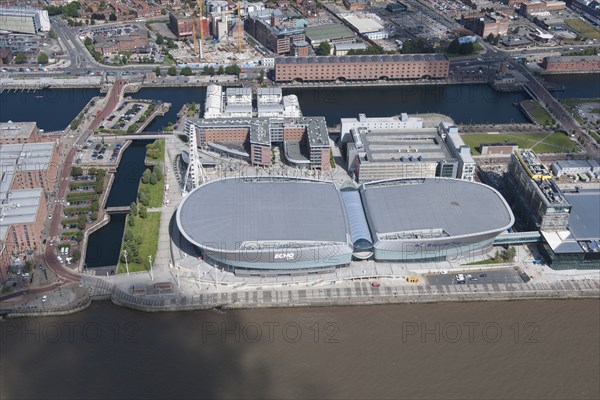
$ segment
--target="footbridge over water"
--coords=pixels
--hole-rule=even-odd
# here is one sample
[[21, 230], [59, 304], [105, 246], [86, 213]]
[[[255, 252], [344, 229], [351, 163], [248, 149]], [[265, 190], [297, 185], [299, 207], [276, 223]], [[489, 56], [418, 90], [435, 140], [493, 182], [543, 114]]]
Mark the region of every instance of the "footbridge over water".
[[109, 214], [126, 214], [130, 212], [130, 206], [117, 206], [113, 207], [108, 207], [106, 208], [106, 212]]

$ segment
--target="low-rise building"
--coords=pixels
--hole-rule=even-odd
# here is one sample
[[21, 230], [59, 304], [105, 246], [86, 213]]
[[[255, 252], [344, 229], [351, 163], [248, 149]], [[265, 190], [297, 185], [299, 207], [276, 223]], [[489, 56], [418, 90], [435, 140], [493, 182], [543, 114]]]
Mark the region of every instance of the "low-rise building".
[[38, 133], [36, 122], [15, 122], [9, 121], [9, 122], [0, 122], [0, 145], [31, 143], [37, 143], [41, 141], [41, 138]]
[[12, 61], [14, 56], [10, 48], [0, 48], [0, 66], [10, 65]]
[[556, 177], [560, 177], [566, 175], [575, 176], [581, 174], [587, 174], [593, 177], [600, 175], [600, 164], [594, 160], [561, 160], [554, 163], [551, 168], [553, 173]]
[[490, 34], [505, 36], [508, 34], [509, 23], [509, 19], [495, 14], [482, 14], [480, 15], [474, 15], [462, 16], [461, 21], [463, 25], [477, 35], [484, 38]]
[[264, 9], [249, 14], [244, 23], [244, 29], [254, 38], [260, 43], [275, 54], [282, 55], [292, 54], [294, 42], [304, 41], [306, 39], [304, 27], [295, 27], [285, 26], [281, 21], [281, 10]]
[[495, 143], [480, 143], [480, 155], [505, 155], [509, 156], [515, 152], [519, 148], [517, 143], [509, 142], [499, 142]]
[[344, 43], [353, 43], [356, 39], [356, 34], [346, 26], [338, 23], [329, 24], [310, 26], [306, 27], [305, 30], [307, 41], [315, 48], [319, 46], [321, 42], [328, 42], [333, 45]]
[[51, 28], [48, 12], [45, 10], [29, 7], [12, 7], [0, 6], [0, 29], [7, 31], [19, 33], [35, 34], [39, 32], [48, 32]]
[[458, 171], [455, 178], [468, 181], [474, 181], [474, 177], [476, 168], [476, 164], [469, 147], [465, 144], [460, 135], [456, 125], [445, 122], [440, 122], [439, 129], [442, 138], [446, 140], [449, 149], [452, 156], [459, 161]]
[[551, 57], [546, 57], [543, 59], [542, 66], [546, 72], [556, 72], [560, 73], [577, 72], [583, 72], [600, 71], [600, 57], [594, 56], [555, 56]]
[[200, 26], [202, 26], [203, 32], [207, 35], [209, 31], [209, 21], [206, 17], [199, 18], [195, 18], [191, 16], [178, 13], [169, 13], [169, 21], [168, 26], [171, 31], [179, 39], [193, 36], [194, 24], [197, 34], [201, 33], [200, 32]]
[[369, 5], [369, 1], [367, 0], [343, 0], [343, 3], [346, 8], [350, 11], [360, 10], [365, 8]]
[[367, 49], [367, 45], [363, 42], [359, 42], [355, 43], [343, 43], [335, 44], [334, 47], [334, 55], [338, 56], [342, 56], [346, 55], [352, 50], [358, 50], [358, 51]]
[[[395, 121], [378, 121], [376, 117], [368, 121], [363, 117], [363, 124], [350, 124], [349, 139], [346, 143], [346, 151], [348, 171], [359, 183], [388, 179], [445, 177], [472, 180], [474, 169], [474, 161], [466, 157], [460, 158], [460, 145], [458, 150], [450, 148], [456, 146], [451, 139], [447, 141], [447, 134], [435, 128], [422, 128], [422, 120], [419, 127], [414, 127], [417, 120], [413, 120], [409, 128], [399, 128]], [[406, 113], [401, 118], [408, 122]], [[459, 154], [459, 158], [454, 157], [452, 153]]]
[[275, 61], [275, 82], [284, 82], [301, 81], [308, 82], [347, 81], [418, 79], [424, 78], [435, 79], [447, 78], [449, 71], [449, 60], [444, 54], [385, 54], [383, 55], [367, 55], [349, 56], [277, 57]]
[[104, 37], [100, 36], [94, 38], [94, 48], [105, 56], [115, 53], [127, 51], [131, 51], [148, 46], [149, 42], [148, 35], [148, 31], [144, 29], [138, 30], [128, 35], [124, 35]]

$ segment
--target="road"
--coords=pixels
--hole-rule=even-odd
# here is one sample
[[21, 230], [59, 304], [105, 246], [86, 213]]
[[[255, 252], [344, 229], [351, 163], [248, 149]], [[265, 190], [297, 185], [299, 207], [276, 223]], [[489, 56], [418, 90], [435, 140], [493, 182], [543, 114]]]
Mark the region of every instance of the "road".
[[[125, 85], [125, 81], [117, 80], [109, 92], [107, 93], [105, 103], [97, 117], [93, 118], [86, 128], [80, 128], [76, 131], [69, 134], [68, 129], [64, 136], [58, 151], [65, 155], [58, 181], [58, 187], [53, 210], [47, 237], [48, 238], [44, 252], [44, 259], [49, 268], [54, 272], [63, 280], [67, 282], [74, 282], [80, 280], [80, 276], [59, 262], [56, 256], [54, 242], [58, 243], [59, 236], [61, 229], [61, 217], [63, 214], [63, 203], [66, 198], [67, 191], [69, 187], [70, 179], [71, 167], [78, 148], [82, 145], [101, 122], [105, 118], [115, 110], [123, 93]], [[90, 112], [94, 113], [95, 106]]]
[[[472, 278], [467, 277], [466, 284], [514, 284], [523, 283], [522, 279], [516, 270], [509, 268], [510, 269], [494, 270], [489, 270], [481, 272], [465, 271], [464, 275], [472, 274]], [[452, 273], [445, 274], [427, 275], [427, 281], [429, 285], [452, 285], [456, 284], [456, 276], [457, 272], [453, 271]]]

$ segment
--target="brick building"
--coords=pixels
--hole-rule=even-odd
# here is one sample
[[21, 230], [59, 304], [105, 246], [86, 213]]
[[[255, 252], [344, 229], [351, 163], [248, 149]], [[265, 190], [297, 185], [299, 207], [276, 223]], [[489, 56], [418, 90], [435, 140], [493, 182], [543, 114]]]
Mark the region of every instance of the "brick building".
[[187, 119], [186, 130], [189, 136], [193, 130], [196, 134], [198, 146], [202, 148], [209, 148], [214, 151], [233, 157], [247, 159], [254, 165], [272, 165], [272, 143], [283, 144], [284, 154], [288, 162], [293, 165], [325, 169], [329, 168], [330, 156], [330, 151], [327, 127], [324, 117], [268, 118], [262, 118]]
[[403, 55], [396, 54], [392, 55], [373, 55], [314, 57], [278, 57], [275, 61], [275, 82], [305, 81], [315, 82], [336, 81], [373, 80], [388, 79], [393, 80], [431, 78], [438, 79], [447, 78], [449, 71], [449, 59], [443, 54], [421, 54]]
[[2, 122], [0, 125], [0, 145], [31, 143], [37, 143], [41, 141], [41, 139], [38, 133], [36, 122]]
[[266, 9], [258, 12], [250, 13], [244, 24], [244, 30], [271, 51], [279, 55], [285, 55], [292, 54], [293, 50], [293, 43], [306, 40], [305, 28], [284, 26], [281, 21], [280, 10], [275, 10]]
[[542, 63], [542, 67], [548, 72], [566, 73], [571, 72], [600, 72], [600, 57], [594, 56], [557, 56], [553, 57], [545, 57]]
[[[169, 20], [168, 27], [176, 36], [179, 39], [187, 37], [191, 37], [193, 33], [193, 25], [195, 25], [196, 32], [199, 36], [200, 32], [200, 18], [196, 17], [188, 16], [180, 14], [169, 13]], [[206, 36], [209, 32], [209, 21], [206, 17], [202, 17], [202, 30]]]
[[364, 9], [365, 8], [369, 5], [369, 1], [367, 0], [343, 0], [343, 3], [346, 8], [347, 9], [351, 11]]
[[13, 54], [9, 48], [1, 48], [0, 51], [0, 66], [8, 65], [12, 62], [13, 58]]
[[56, 182], [58, 170], [58, 151], [53, 142], [43, 143], [8, 144], [0, 145], [0, 268], [4, 269], [8, 266], [14, 257], [27, 252], [40, 250], [42, 243], [42, 233], [48, 214], [45, 192], [52, 191]]
[[486, 37], [490, 34], [505, 36], [508, 34], [509, 23], [509, 19], [496, 15], [486, 14], [482, 16], [477, 15], [461, 16], [461, 22], [465, 28], [470, 30], [481, 37]]
[[145, 30], [140, 30], [128, 36], [124, 35], [106, 38], [102, 37], [95, 39], [94, 48], [104, 55], [126, 51], [131, 51], [135, 49], [147, 46], [149, 45], [148, 32]]

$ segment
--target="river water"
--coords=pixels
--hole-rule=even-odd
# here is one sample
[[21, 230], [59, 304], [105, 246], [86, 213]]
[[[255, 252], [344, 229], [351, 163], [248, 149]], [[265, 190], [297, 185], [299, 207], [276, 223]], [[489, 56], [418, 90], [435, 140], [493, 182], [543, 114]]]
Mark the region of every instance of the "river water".
[[373, 306], [329, 308], [244, 310], [219, 314], [210, 311], [148, 314], [115, 307], [109, 303], [95, 303], [85, 312], [65, 317], [2, 321], [2, 351], [0, 357], [1, 399], [26, 398], [34, 399], [103, 398], [141, 399], [164, 398], [279, 398], [336, 399], [597, 399], [600, 395], [600, 302], [593, 300], [570, 300]]

